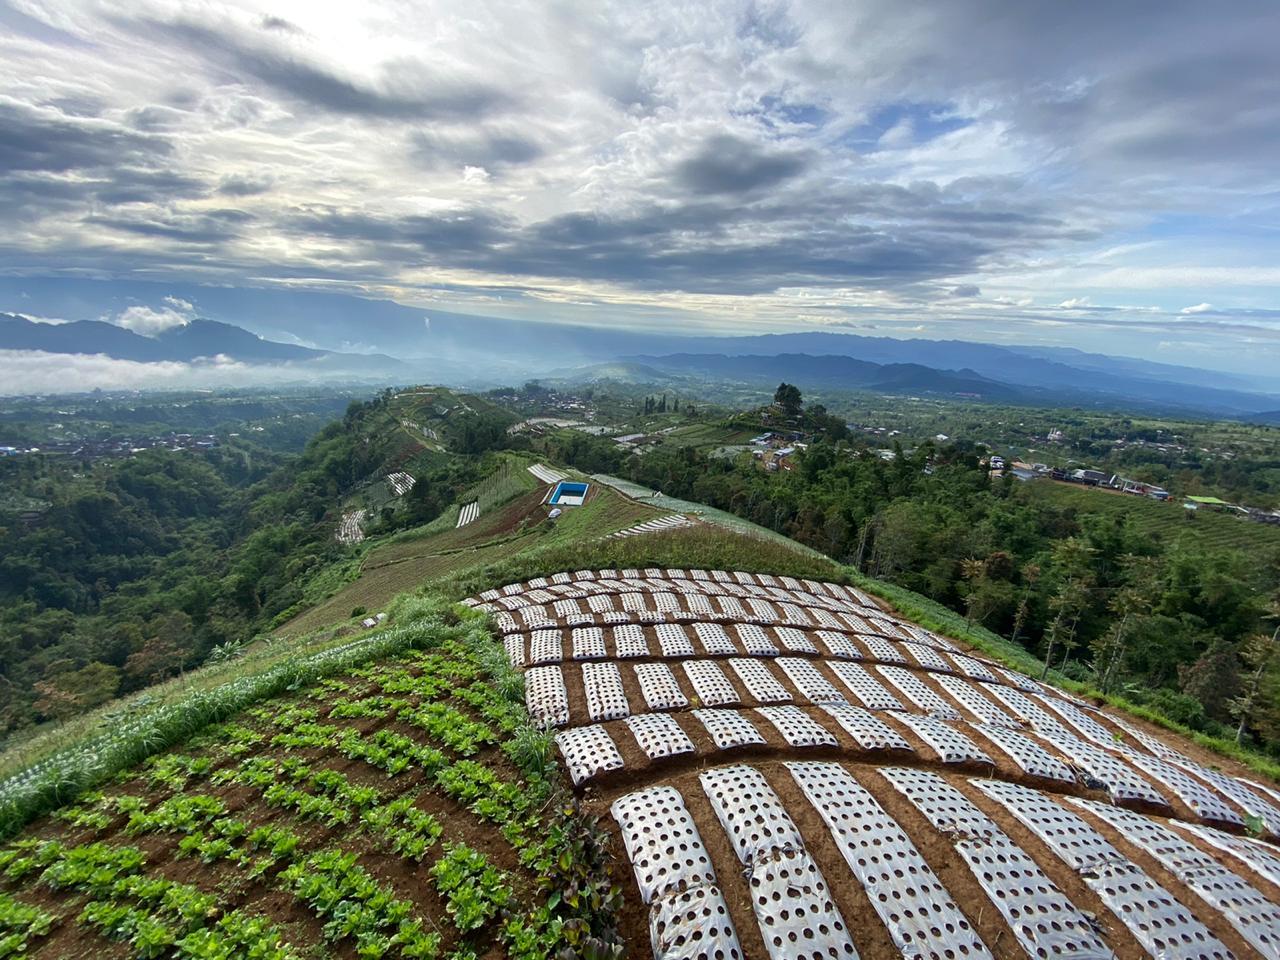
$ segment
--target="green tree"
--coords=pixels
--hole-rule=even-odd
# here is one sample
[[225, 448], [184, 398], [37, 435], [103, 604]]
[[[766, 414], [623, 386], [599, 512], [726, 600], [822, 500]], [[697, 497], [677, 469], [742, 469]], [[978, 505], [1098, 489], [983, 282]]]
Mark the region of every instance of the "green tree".
[[1028, 562], [1022, 567], [1021, 574], [1023, 584], [1015, 614], [1010, 639], [1012, 643], [1017, 643], [1030, 615], [1030, 604], [1033, 593], [1039, 581], [1041, 569], [1039, 565], [1033, 562]]
[[1109, 693], [1126, 658], [1127, 646], [1134, 632], [1149, 615], [1158, 597], [1161, 566], [1157, 558], [1128, 554], [1122, 561], [1124, 583], [1113, 593], [1107, 607], [1113, 618], [1107, 630], [1096, 638], [1091, 645], [1094, 655], [1094, 673], [1102, 693]]
[[794, 417], [800, 414], [803, 404], [803, 399], [800, 389], [793, 385], [784, 382], [779, 384], [774, 395], [774, 402], [788, 417]]
[[1231, 701], [1229, 708], [1232, 715], [1238, 719], [1235, 738], [1237, 744], [1242, 743], [1247, 728], [1261, 704], [1263, 691], [1267, 686], [1268, 677], [1280, 661], [1280, 624], [1270, 634], [1262, 633], [1252, 635], [1241, 646], [1239, 657], [1250, 671], [1244, 680], [1242, 695]]
[[1070, 537], [1055, 546], [1052, 556], [1052, 568], [1058, 583], [1054, 594], [1049, 600], [1049, 607], [1054, 615], [1046, 632], [1045, 661], [1041, 679], [1046, 678], [1058, 646], [1064, 649], [1064, 662], [1076, 644], [1076, 633], [1080, 619], [1089, 603], [1089, 591], [1093, 581], [1093, 575], [1090, 566], [1093, 550], [1088, 544], [1076, 537]]
[[1179, 665], [1178, 673], [1180, 686], [1183, 693], [1192, 697], [1203, 706], [1206, 717], [1216, 722], [1224, 721], [1230, 714], [1231, 705], [1235, 703], [1241, 691], [1240, 663], [1236, 649], [1231, 645], [1219, 640], [1192, 663]]

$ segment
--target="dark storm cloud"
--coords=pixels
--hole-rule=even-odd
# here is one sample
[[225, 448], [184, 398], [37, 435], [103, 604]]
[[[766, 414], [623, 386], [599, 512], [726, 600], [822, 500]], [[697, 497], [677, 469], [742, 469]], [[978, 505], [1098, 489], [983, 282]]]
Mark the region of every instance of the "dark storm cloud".
[[95, 120], [73, 119], [52, 111], [41, 111], [25, 105], [0, 102], [0, 170], [64, 172], [79, 168], [102, 168], [123, 164], [152, 161], [171, 152], [171, 146], [167, 140], [126, 130], [110, 123]]
[[146, 19], [122, 24], [152, 31], [168, 40], [180, 42], [195, 55], [209, 60], [232, 79], [252, 78], [294, 100], [328, 112], [384, 120], [421, 120], [483, 116], [511, 102], [511, 97], [498, 86], [460, 78], [440, 75], [418, 62], [399, 62], [386, 72], [393, 78], [379, 87], [362, 84], [305, 59], [279, 44], [267, 43], [188, 19], [168, 21]]
[[207, 195], [208, 189], [203, 181], [175, 171], [160, 169], [119, 168], [108, 170], [81, 170], [72, 178], [40, 172], [16, 172], [0, 179], [0, 218], [11, 222], [32, 223], [52, 214], [87, 212], [95, 205], [168, 204], [178, 200], [200, 198]]
[[800, 174], [808, 165], [808, 158], [797, 153], [769, 149], [759, 144], [726, 133], [708, 138], [695, 154], [679, 163], [675, 170], [676, 179], [691, 192], [703, 194], [723, 194], [742, 193], [777, 184]]
[[85, 199], [84, 185], [59, 177], [52, 177], [41, 174], [15, 171], [0, 178], [0, 220], [12, 230], [15, 226], [35, 223], [52, 213], [82, 205]]
[[87, 184], [88, 191], [95, 200], [112, 205], [140, 203], [167, 203], [180, 199], [192, 199], [206, 196], [209, 191], [208, 186], [200, 179], [172, 170], [154, 170], [117, 168], [110, 171], [109, 178], [100, 184]]
[[493, 258], [496, 249], [519, 235], [515, 219], [479, 209], [395, 219], [370, 217], [363, 214], [318, 207], [297, 210], [288, 221], [289, 228], [299, 235], [319, 235], [345, 241], [401, 247], [400, 257], [418, 258], [424, 253], [451, 263]]
[[987, 207], [995, 201], [921, 187], [915, 190], [879, 184], [822, 196], [745, 204], [712, 198], [672, 207], [647, 206], [619, 216], [572, 212], [528, 224], [478, 208], [428, 216], [389, 219], [329, 208], [298, 209], [289, 220], [289, 229], [300, 237], [320, 235], [357, 246], [362, 254], [388, 264], [424, 265], [535, 277], [597, 280], [648, 290], [750, 294], [792, 285], [903, 288], [977, 269], [984, 259], [1016, 248], [1023, 251], [1072, 233], [1073, 228], [1033, 211]]
[[166, 204], [203, 197], [210, 191], [201, 179], [179, 168], [170, 138], [138, 131], [93, 117], [71, 117], [56, 111], [0, 102], [0, 206], [6, 221], [31, 225], [50, 215], [86, 213], [95, 208], [111, 209], [121, 205]]
[[178, 128], [186, 119], [186, 112], [166, 105], [150, 105], [145, 107], [136, 108], [128, 112], [128, 116], [132, 124], [136, 129], [149, 132]]

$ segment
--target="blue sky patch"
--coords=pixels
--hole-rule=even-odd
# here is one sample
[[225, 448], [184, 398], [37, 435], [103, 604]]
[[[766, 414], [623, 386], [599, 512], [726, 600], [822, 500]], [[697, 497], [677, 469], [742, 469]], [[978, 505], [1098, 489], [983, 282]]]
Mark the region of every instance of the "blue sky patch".
[[904, 121], [909, 122], [913, 133], [912, 142], [925, 143], [942, 135], [968, 126], [973, 122], [971, 118], [957, 116], [951, 106], [939, 103], [922, 103], [900, 102], [883, 106], [875, 111], [868, 122], [853, 129], [839, 138], [838, 143], [863, 151], [875, 148], [883, 135]]

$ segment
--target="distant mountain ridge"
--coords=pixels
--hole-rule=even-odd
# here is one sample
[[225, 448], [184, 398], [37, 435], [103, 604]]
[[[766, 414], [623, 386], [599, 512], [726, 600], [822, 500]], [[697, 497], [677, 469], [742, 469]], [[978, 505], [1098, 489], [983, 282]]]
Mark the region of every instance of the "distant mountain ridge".
[[[1277, 407], [1278, 396], [1234, 386], [1249, 383], [1245, 378], [1128, 358], [1115, 358], [1064, 349], [1008, 347], [965, 341], [902, 340], [891, 338], [819, 332], [723, 338], [704, 337], [681, 344], [682, 351], [769, 356], [787, 353], [851, 356], [879, 364], [914, 363], [942, 370], [966, 369], [984, 378], [1026, 389], [1027, 397], [1048, 404], [1097, 405], [1101, 402], [1131, 401], [1146, 405], [1231, 415], [1248, 415]], [[1051, 357], [1072, 357], [1080, 366]]]
[[640, 356], [625, 359], [644, 368], [692, 373], [773, 384], [782, 381], [794, 382], [809, 388], [820, 387], [851, 389], [891, 393], [938, 393], [994, 400], [1020, 398], [1020, 391], [982, 376], [971, 370], [947, 371], [912, 363], [880, 364], [847, 356], [794, 354], [728, 356], [723, 354], [674, 354], [660, 357]]
[[37, 322], [18, 315], [0, 314], [0, 349], [38, 351], [63, 354], [104, 355], [115, 359], [144, 363], [167, 362], [189, 362], [216, 357], [225, 357], [242, 363], [263, 364], [298, 363], [357, 369], [385, 368], [389, 371], [401, 366], [400, 361], [381, 355], [346, 354], [268, 340], [232, 324], [202, 319], [164, 330], [154, 336], [146, 336], [105, 321], [86, 320], [57, 324]]
[[[150, 338], [96, 319], [51, 325], [0, 312], [0, 349], [99, 354], [144, 362], [226, 356], [247, 364], [276, 364], [308, 376], [353, 373], [387, 383], [426, 379], [479, 389], [566, 370], [620, 362], [629, 357], [667, 357], [680, 355], [844, 357], [885, 367], [906, 364], [935, 372], [899, 371], [897, 382], [856, 386], [890, 392], [932, 389], [1053, 406], [1125, 408], [1252, 419], [1280, 408], [1280, 379], [1235, 375], [1126, 357], [1111, 357], [1063, 347], [1001, 345], [955, 340], [901, 339], [824, 331], [743, 336], [694, 336], [615, 326], [589, 326], [417, 309], [390, 301], [291, 291], [241, 291], [218, 288], [176, 288], [233, 323], [203, 319]], [[354, 354], [303, 347], [257, 336], [238, 324], [242, 315], [245, 323], [265, 332], [304, 328], [320, 343], [346, 342], [353, 317], [369, 322], [369, 341], [394, 354]], [[789, 375], [798, 383], [827, 376], [820, 367], [810, 371], [797, 367]], [[957, 379], [950, 390], [938, 376], [944, 373]]]

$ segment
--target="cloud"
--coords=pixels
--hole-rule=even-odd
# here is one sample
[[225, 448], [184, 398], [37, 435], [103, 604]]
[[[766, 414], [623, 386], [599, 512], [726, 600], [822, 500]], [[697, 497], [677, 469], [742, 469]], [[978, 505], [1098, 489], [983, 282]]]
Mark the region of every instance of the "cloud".
[[267, 14], [262, 16], [260, 23], [263, 29], [281, 31], [295, 33], [300, 31], [299, 27], [286, 19], [276, 16]]
[[[1278, 305], [1280, 238], [1273, 229], [1280, 116], [1272, 39], [1280, 30], [1280, 7], [1246, 0], [1228, 18], [1190, 0], [1171, 0], [1157, 21], [1139, 7], [1020, 3], [995, 19], [980, 0], [918, 5], [868, 0], [842, 6], [823, 0], [648, 6], [602, 0], [587, 17], [569, 3], [528, 8], [495, 0], [442, 0], [431, 7], [378, 0], [356, 7], [95, 0], [4, 6], [0, 0], [0, 223], [0, 276], [121, 278], [235, 288], [336, 289], [425, 308], [482, 309], [571, 322], [633, 324], [662, 318], [687, 330], [762, 330], [851, 316], [893, 329], [925, 319], [978, 337], [1140, 350], [1131, 302], [1152, 304], [1151, 323], [1188, 322], [1182, 305], [1211, 294], [1220, 343], [1255, 336], [1224, 321]], [[289, 334], [321, 343], [360, 339], [359, 317], [328, 342], [300, 315]], [[97, 314], [161, 302], [155, 296], [96, 305]], [[1272, 330], [1280, 320], [1255, 312], [1239, 326]], [[79, 315], [49, 302], [26, 304], [36, 314]]]
[[268, 175], [255, 176], [248, 174], [237, 173], [224, 175], [217, 186], [217, 193], [227, 196], [240, 197], [256, 196], [268, 192], [271, 188], [275, 178]]
[[409, 137], [410, 153], [415, 162], [429, 169], [437, 169], [443, 166], [472, 166], [495, 169], [528, 165], [544, 155], [544, 148], [529, 129], [502, 124], [486, 124], [479, 123], [451, 127], [433, 124], [429, 129], [413, 131]]
[[190, 302], [174, 297], [166, 297], [162, 299], [165, 306], [155, 309], [140, 305], [130, 306], [118, 315], [112, 322], [136, 333], [151, 336], [172, 328], [189, 324], [195, 317], [195, 308]]
[[896, 289], [940, 278], [974, 273], [987, 257], [1002, 256], [1016, 244], [1023, 252], [1077, 229], [1004, 199], [1005, 183], [968, 183], [962, 190], [937, 188], [932, 185], [830, 187], [821, 195], [764, 195], [744, 203], [741, 196], [710, 196], [678, 204], [644, 204], [611, 213], [569, 213], [529, 222], [474, 205], [401, 218], [375, 218], [357, 210], [312, 205], [294, 210], [290, 225], [297, 242], [323, 237], [352, 246], [364, 258], [386, 266], [412, 262], [443, 268], [534, 278], [549, 283], [568, 280], [608, 282], [637, 289], [734, 294], [771, 292], [785, 286], [846, 284]]
[[[226, 24], [204, 23], [190, 16], [171, 19], [141, 17], [135, 21], [121, 20], [123, 26], [135, 26], [188, 48], [193, 55], [212, 59], [221, 66], [252, 78], [299, 103], [334, 113], [389, 120], [422, 120], [483, 115], [514, 101], [513, 93], [459, 74], [444, 74], [419, 60], [403, 58], [386, 68], [380, 83], [361, 82], [298, 51], [286, 41], [255, 36]], [[277, 34], [283, 21], [270, 17], [266, 24]]]
[[1206, 302], [1203, 302], [1195, 305], [1182, 308], [1179, 312], [1185, 315], [1194, 315], [1209, 312], [1214, 309], [1212, 305]]
[[104, 355], [56, 354], [39, 351], [0, 350], [0, 362], [7, 374], [0, 382], [0, 395], [55, 394], [103, 389], [187, 389], [261, 386], [302, 379], [298, 371], [285, 366], [241, 363], [224, 357], [195, 362], [162, 361], [145, 363], [112, 358]]
[[168, 241], [178, 241], [183, 243], [212, 245], [232, 240], [242, 235], [245, 227], [253, 218], [251, 214], [237, 209], [217, 209], [186, 213], [179, 213], [169, 209], [151, 208], [139, 211], [128, 209], [112, 215], [93, 216], [89, 222], [115, 231]]
[[761, 145], [730, 134], [717, 134], [705, 140], [694, 154], [677, 165], [675, 171], [676, 180], [689, 191], [699, 194], [738, 194], [776, 185], [801, 173], [807, 165], [807, 159], [799, 152], [765, 148]]
[[35, 171], [62, 173], [80, 168], [97, 170], [146, 165], [171, 152], [171, 145], [163, 138], [130, 131], [112, 122], [93, 118], [72, 117], [55, 109], [41, 108], [0, 97], [0, 168], [7, 173], [18, 171]]

